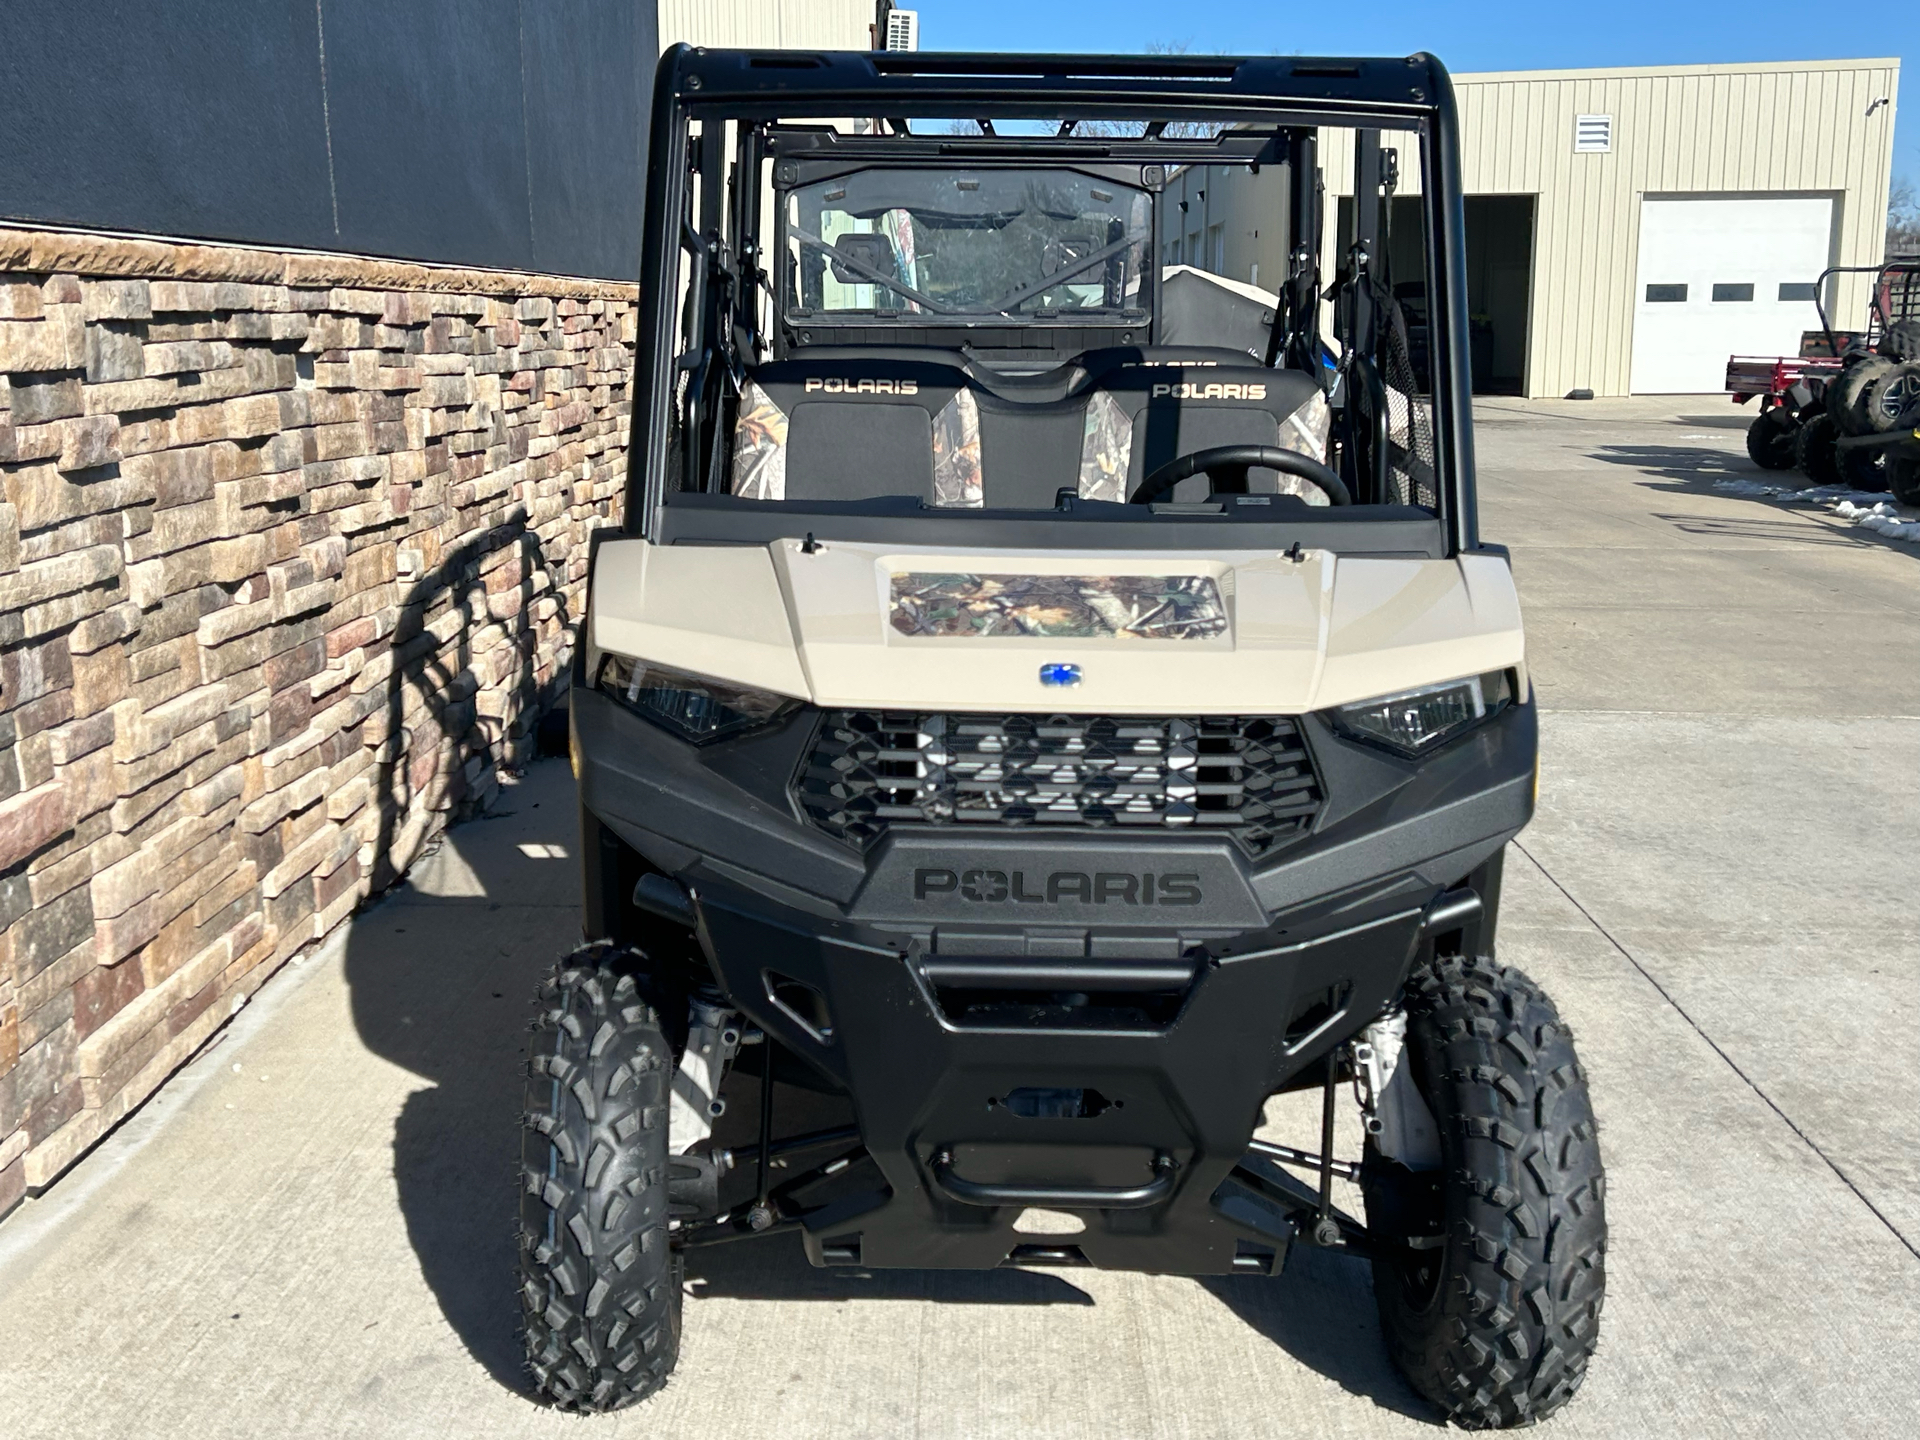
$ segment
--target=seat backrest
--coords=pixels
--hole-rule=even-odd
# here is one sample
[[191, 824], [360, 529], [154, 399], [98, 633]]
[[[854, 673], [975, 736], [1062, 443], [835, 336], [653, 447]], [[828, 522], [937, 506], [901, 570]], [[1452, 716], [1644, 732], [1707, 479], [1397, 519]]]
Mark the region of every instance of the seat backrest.
[[[1120, 495], [1102, 494], [1088, 498], [1125, 498], [1154, 470], [1182, 456], [1224, 445], [1259, 444], [1294, 450], [1324, 462], [1330, 418], [1324, 397], [1311, 377], [1295, 370], [1175, 360], [1120, 366], [1100, 372], [1088, 386], [1087, 451], [1082, 472], [1098, 471]], [[1270, 470], [1250, 471], [1248, 488], [1255, 493], [1301, 493], [1311, 501], [1319, 497], [1317, 489]], [[1209, 489], [1206, 477], [1196, 477], [1180, 486], [1172, 499], [1201, 499]], [[1089, 482], [1083, 473], [1082, 494], [1088, 493]]]
[[[811, 356], [755, 367], [742, 391], [734, 440], [730, 492], [751, 499], [850, 500], [907, 494], [939, 506], [1051, 509], [1062, 487], [1093, 500], [1124, 501], [1152, 470], [1182, 455], [1229, 443], [1279, 445], [1325, 460], [1328, 417], [1323, 397], [1310, 378], [1296, 372], [1196, 358], [1214, 352], [1175, 352], [1167, 357], [1115, 351], [1063, 397], [1055, 388], [983, 383], [958, 365], [898, 356]], [[1248, 485], [1257, 493], [1319, 493], [1273, 471], [1253, 470]], [[1209, 488], [1205, 476], [1183, 483], [1173, 498], [1201, 498]]]
[[1021, 508], [1052, 508], [1061, 489], [1080, 490], [1088, 398], [1083, 394], [1056, 400], [1026, 402], [983, 391], [978, 397], [983, 485], [988, 507]]
[[933, 505], [976, 506], [981, 504], [979, 422], [973, 392], [963, 371], [937, 362], [858, 358], [804, 359], [756, 366], [742, 389], [734, 440], [730, 492], [748, 499], [851, 500], [900, 495], [916, 496]]

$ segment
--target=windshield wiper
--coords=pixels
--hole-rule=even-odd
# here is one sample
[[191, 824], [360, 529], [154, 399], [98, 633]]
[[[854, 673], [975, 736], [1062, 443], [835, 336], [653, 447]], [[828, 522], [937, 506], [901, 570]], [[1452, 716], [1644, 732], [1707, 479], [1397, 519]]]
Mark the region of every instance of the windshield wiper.
[[1064, 282], [1071, 277], [1106, 261], [1129, 246], [1140, 242], [1137, 237], [1126, 237], [1091, 254], [1075, 264], [1042, 279], [1025, 286], [985, 308], [982, 313], [1010, 314], [1013, 308], [1028, 299]]
[[834, 258], [835, 263], [862, 276], [868, 280], [916, 302], [935, 313], [953, 316], [992, 312], [977, 312], [954, 308], [935, 300], [929, 296], [888, 276], [882, 271], [838, 250], [832, 245], [809, 233], [796, 228], [789, 231], [802, 243], [826, 252]]

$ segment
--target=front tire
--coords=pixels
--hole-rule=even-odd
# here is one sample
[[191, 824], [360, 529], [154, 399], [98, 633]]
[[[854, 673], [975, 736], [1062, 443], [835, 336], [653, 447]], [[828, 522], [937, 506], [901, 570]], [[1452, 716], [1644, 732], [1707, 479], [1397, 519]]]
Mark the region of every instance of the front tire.
[[669, 1245], [667, 1189], [668, 1096], [674, 1060], [655, 1013], [641, 998], [633, 973], [642, 963], [636, 953], [601, 941], [573, 953], [542, 988], [529, 1061], [522, 1163], [520, 1262], [527, 1359], [537, 1391], [559, 1409], [588, 1413], [620, 1409], [663, 1387], [677, 1360], [682, 1310], [678, 1259]]
[[1911, 506], [1920, 506], [1920, 458], [1889, 454], [1886, 459], [1886, 471], [1889, 487], [1898, 502]]
[[1755, 464], [1766, 470], [1785, 470], [1795, 465], [1795, 441], [1796, 417], [1791, 407], [1780, 405], [1761, 411], [1750, 424], [1746, 433], [1746, 450]]
[[1796, 433], [1796, 463], [1813, 487], [1837, 488], [1845, 483], [1840, 469], [1839, 452], [1836, 447], [1838, 431], [1830, 415], [1819, 414], [1806, 421]]
[[1604, 1293], [1605, 1183], [1587, 1085], [1568, 1031], [1550, 1000], [1522, 973], [1489, 960], [1447, 957], [1418, 970], [1407, 984], [1407, 1062], [1439, 1125], [1443, 1168], [1420, 1186], [1401, 1168], [1368, 1154], [1367, 1213], [1382, 1220], [1372, 1263], [1381, 1322], [1394, 1357], [1415, 1388], [1465, 1428], [1502, 1428], [1533, 1423], [1559, 1410], [1579, 1387], [1596, 1343]]
[[1870, 493], [1884, 493], [1890, 489], [1890, 478], [1887, 458], [1871, 449], [1858, 448], [1838, 453], [1838, 466], [1843, 482], [1853, 490]]

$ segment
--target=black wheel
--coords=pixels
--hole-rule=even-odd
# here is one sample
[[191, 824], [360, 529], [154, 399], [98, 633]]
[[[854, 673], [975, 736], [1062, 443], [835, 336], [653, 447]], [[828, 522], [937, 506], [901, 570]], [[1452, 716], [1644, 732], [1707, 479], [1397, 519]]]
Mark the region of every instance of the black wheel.
[[1866, 356], [1852, 362], [1827, 386], [1824, 398], [1827, 411], [1833, 418], [1841, 434], [1866, 433], [1872, 428], [1864, 409], [1865, 392], [1871, 383], [1893, 368], [1893, 362], [1878, 356]]
[[667, 1190], [668, 1097], [674, 1060], [655, 1013], [640, 997], [633, 971], [642, 963], [635, 952], [601, 942], [573, 953], [542, 988], [529, 1065], [522, 1161], [520, 1260], [527, 1357], [537, 1391], [560, 1409], [589, 1413], [613, 1410], [639, 1401], [663, 1386], [677, 1359], [681, 1313], [680, 1263], [669, 1245]]
[[1837, 466], [1843, 483], [1858, 491], [1877, 493], [1890, 489], [1890, 477], [1886, 457], [1883, 452], [1869, 448], [1856, 448], [1836, 452]]
[[1920, 413], [1920, 362], [1908, 361], [1887, 367], [1873, 376], [1864, 386], [1859, 407], [1859, 414], [1867, 429], [1881, 433], [1912, 427]]
[[1746, 450], [1754, 463], [1764, 469], [1779, 470], [1791, 468], [1795, 462], [1795, 443], [1796, 421], [1792, 408], [1782, 405], [1761, 411], [1746, 430]]
[[1814, 415], [1802, 425], [1796, 435], [1796, 464], [1814, 486], [1828, 487], [1844, 484], [1839, 468], [1839, 453], [1836, 448], [1837, 429], [1830, 415]]
[[1381, 1241], [1371, 1263], [1383, 1329], [1399, 1366], [1418, 1390], [1465, 1428], [1501, 1428], [1533, 1423], [1559, 1410], [1579, 1387], [1595, 1348], [1604, 1294], [1604, 1177], [1586, 1081], [1569, 1032], [1549, 999], [1522, 973], [1489, 960], [1448, 957], [1417, 971], [1407, 984], [1407, 1062], [1439, 1125], [1443, 1168], [1417, 1177], [1369, 1152], [1365, 1169], [1368, 1217]]
[[1888, 455], [1885, 464], [1885, 475], [1894, 498], [1903, 505], [1920, 506], [1920, 458]]

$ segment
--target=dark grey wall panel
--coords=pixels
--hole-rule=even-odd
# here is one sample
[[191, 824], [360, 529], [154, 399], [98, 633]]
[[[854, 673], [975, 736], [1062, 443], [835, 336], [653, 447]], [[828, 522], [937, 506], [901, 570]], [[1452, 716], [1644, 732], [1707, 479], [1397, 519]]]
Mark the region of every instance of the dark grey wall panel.
[[[623, 278], [638, 275], [645, 182], [645, 142], [651, 106], [651, 87], [658, 49], [652, 0], [612, 5], [527, 5], [523, 7], [523, 91], [526, 103], [533, 253], [544, 262], [537, 268], [556, 268], [548, 257], [581, 254], [603, 257]], [[615, 170], [589, 137], [624, 133], [633, 137], [631, 161]], [[634, 56], [632, 65], [600, 63], [584, 76], [580, 56]]]
[[657, 49], [654, 5], [645, 0], [2, 0], [0, 29], [0, 215], [11, 219], [618, 278], [637, 274], [648, 90]]
[[230, 238], [331, 235], [315, 5], [225, 0], [6, 0], [0, 9], [0, 211], [15, 218]]
[[522, 86], [519, 4], [441, 0], [325, 0], [323, 9], [332, 150], [340, 205], [341, 238], [349, 248], [377, 253], [454, 255], [487, 265], [509, 266], [529, 264], [532, 249], [527, 187], [526, 117]]

